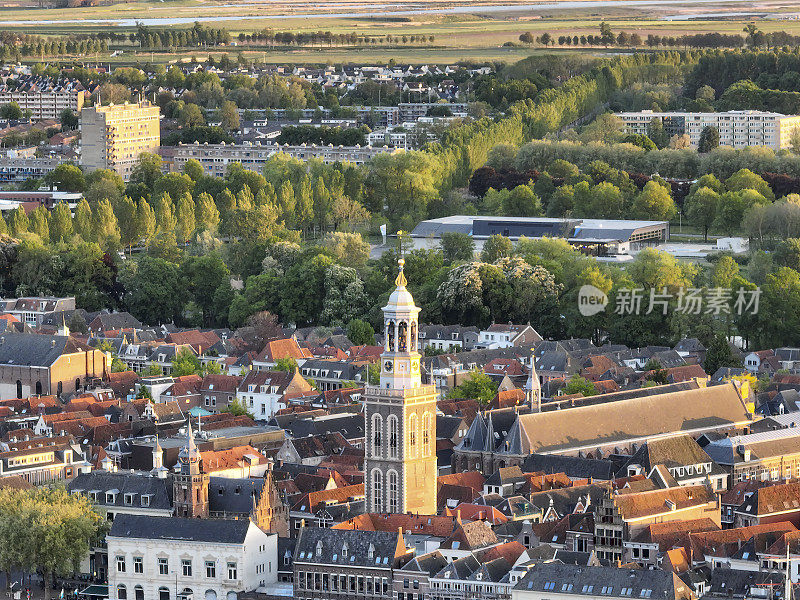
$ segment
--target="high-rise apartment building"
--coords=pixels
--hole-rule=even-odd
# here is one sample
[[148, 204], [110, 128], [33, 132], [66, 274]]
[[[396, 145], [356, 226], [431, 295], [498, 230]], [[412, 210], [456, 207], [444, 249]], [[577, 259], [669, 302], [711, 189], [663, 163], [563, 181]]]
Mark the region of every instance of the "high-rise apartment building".
[[715, 127], [720, 133], [720, 145], [738, 148], [750, 146], [765, 146], [777, 150], [790, 147], [792, 131], [800, 125], [800, 116], [749, 110], [712, 113], [680, 112], [660, 112], [648, 111], [616, 113], [630, 133], [647, 134], [651, 123], [654, 118], [660, 119], [666, 132], [670, 135], [688, 135], [692, 146], [696, 148], [699, 144], [701, 133], [708, 126]]
[[147, 152], [157, 153], [160, 146], [160, 136], [159, 107], [145, 101], [140, 103], [91, 107], [82, 109], [80, 122], [82, 154], [81, 159], [82, 165], [89, 171], [104, 168], [113, 170], [120, 174], [124, 180], [128, 180], [140, 154]]

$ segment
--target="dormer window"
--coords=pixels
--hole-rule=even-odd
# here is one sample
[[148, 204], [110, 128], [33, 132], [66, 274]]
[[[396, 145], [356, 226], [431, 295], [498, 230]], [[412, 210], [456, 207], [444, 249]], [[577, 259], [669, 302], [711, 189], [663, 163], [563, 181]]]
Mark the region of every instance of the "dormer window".
[[348, 544], [345, 542], [342, 547], [342, 549], [341, 554], [343, 558], [347, 558], [348, 557], [349, 549]]
[[318, 541], [316, 547], [316, 556], [319, 557], [321, 556], [323, 548], [322, 543], [321, 541]]
[[375, 549], [374, 545], [370, 542], [367, 555], [369, 560], [373, 560], [374, 559]]

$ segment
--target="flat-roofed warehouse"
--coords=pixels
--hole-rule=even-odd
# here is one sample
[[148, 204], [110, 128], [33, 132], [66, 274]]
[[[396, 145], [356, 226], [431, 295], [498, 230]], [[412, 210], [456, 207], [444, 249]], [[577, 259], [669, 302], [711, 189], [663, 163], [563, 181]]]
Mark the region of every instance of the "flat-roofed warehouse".
[[514, 240], [524, 237], [530, 238], [557, 237], [565, 239], [572, 245], [587, 254], [598, 256], [626, 254], [643, 246], [660, 244], [669, 240], [669, 221], [654, 221], [532, 217], [506, 217], [455, 215], [423, 221], [411, 232], [411, 236], [419, 240], [439, 240], [445, 232], [458, 232], [468, 234], [477, 241], [487, 239], [492, 235], [499, 234]]

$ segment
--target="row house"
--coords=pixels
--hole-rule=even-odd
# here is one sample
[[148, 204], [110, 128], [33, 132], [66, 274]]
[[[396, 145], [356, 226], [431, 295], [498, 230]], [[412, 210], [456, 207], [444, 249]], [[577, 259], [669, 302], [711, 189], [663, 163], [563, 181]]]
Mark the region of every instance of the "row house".
[[217, 413], [227, 408], [236, 397], [238, 388], [244, 377], [236, 375], [212, 374], [207, 374], [203, 379], [200, 386], [201, 406], [206, 410], [212, 413]]
[[704, 484], [709, 480], [714, 490], [721, 491], [727, 488], [728, 473], [724, 468], [716, 464], [690, 435], [677, 435], [669, 438], [650, 440], [639, 448], [630, 458], [618, 474], [619, 477], [627, 477], [645, 474], [649, 479], [655, 475], [654, 470], [660, 466], [668, 472], [678, 485], [691, 486]]
[[493, 349], [498, 348], [521, 347], [530, 347], [535, 345], [544, 340], [540, 334], [529, 324], [514, 324], [510, 322], [506, 324], [493, 324], [487, 329], [480, 332], [476, 347]]
[[778, 482], [800, 477], [800, 428], [789, 427], [784, 429], [770, 430], [744, 435], [725, 437], [711, 442], [705, 446], [704, 450], [714, 462], [726, 469], [732, 485], [747, 480], [757, 480]]
[[397, 532], [350, 530], [336, 530], [315, 527], [305, 528], [299, 531], [294, 558], [294, 598], [305, 600], [323, 599], [330, 600], [350, 598], [357, 596], [363, 598], [392, 599], [393, 570], [412, 557], [407, 549], [402, 534]]
[[449, 325], [438, 325], [431, 324], [427, 325], [421, 325], [419, 329], [419, 347], [423, 349], [430, 348], [437, 350], [450, 352], [467, 351], [472, 350], [478, 342], [480, 335], [478, 328], [473, 326]]
[[312, 359], [304, 362], [300, 370], [303, 377], [313, 380], [317, 389], [323, 392], [339, 389], [353, 385], [364, 384], [367, 379], [366, 366], [359, 366], [344, 360], [328, 360]]
[[600, 597], [612, 600], [650, 599], [677, 600], [696, 600], [697, 597], [691, 587], [685, 583], [672, 571], [631, 569], [626, 569], [604, 566], [582, 566], [553, 562], [540, 564], [528, 571], [513, 588], [511, 595], [512, 600], [567, 600], [590, 599]]
[[[712, 520], [717, 527], [721, 526], [720, 498], [705, 486], [692, 486], [640, 492], [616, 493], [603, 498], [595, 514], [595, 548], [599, 559], [614, 560], [622, 560], [624, 553], [624, 542], [634, 539], [651, 524], [705, 518]], [[641, 548], [642, 553], [634, 558], [647, 562], [653, 560], [647, 548]]]
[[85, 460], [80, 447], [72, 440], [65, 440], [61, 438], [53, 438], [53, 443], [15, 449], [0, 452], [0, 482], [4, 478], [15, 476], [33, 485], [46, 484], [71, 479], [77, 476], [81, 470], [91, 466]]
[[279, 411], [287, 407], [286, 395], [305, 392], [309, 392], [312, 388], [299, 372], [260, 370], [250, 370], [239, 385], [236, 392], [236, 396], [239, 402], [250, 410], [256, 419], [265, 421], [270, 419]]

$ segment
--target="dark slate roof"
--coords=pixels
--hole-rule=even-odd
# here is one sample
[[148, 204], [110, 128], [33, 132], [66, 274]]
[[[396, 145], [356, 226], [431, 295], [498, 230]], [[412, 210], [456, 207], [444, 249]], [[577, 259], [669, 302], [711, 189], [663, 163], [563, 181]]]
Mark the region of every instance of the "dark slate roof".
[[768, 573], [725, 568], [726, 569], [712, 569], [711, 574], [709, 594], [722, 597], [735, 597], [739, 598], [750, 597], [752, 586], [771, 585], [777, 592], [783, 584], [784, 573]]
[[675, 352], [702, 352], [706, 351], [705, 346], [696, 338], [684, 338], [677, 343], [674, 348]]
[[[359, 566], [375, 568], [392, 568], [398, 542], [399, 532], [352, 530], [336, 530], [325, 528], [306, 528], [300, 530], [294, 557], [294, 562], [309, 562], [355, 567]], [[347, 549], [347, 558], [342, 557], [342, 551], [346, 543]], [[369, 548], [373, 547], [373, 559], [369, 558]]]
[[5, 332], [0, 338], [0, 364], [20, 366], [51, 366], [64, 352], [79, 351], [82, 347], [69, 337]]
[[[150, 496], [149, 505], [144, 508], [170, 510], [172, 506], [172, 479], [162, 479], [138, 474], [120, 473], [92, 472], [80, 474], [68, 483], [67, 490], [71, 493], [81, 490], [84, 494], [94, 490], [101, 492], [96, 503], [106, 508], [115, 507], [126, 507], [133, 508], [142, 507], [141, 498], [144, 494]], [[106, 502], [105, 493], [111, 490], [118, 490], [115, 502], [111, 503]], [[125, 505], [125, 494], [134, 494], [133, 503]]]
[[[298, 439], [313, 436], [318, 436], [336, 433], [340, 433], [348, 440], [364, 438], [364, 418], [362, 414], [344, 413], [333, 415], [327, 415], [320, 418], [302, 418], [304, 413], [299, 413], [296, 419], [286, 419], [282, 426], [291, 438]], [[279, 420], [275, 420], [275, 424], [279, 424]]]
[[711, 376], [711, 384], [721, 383], [727, 378], [744, 375], [749, 372], [743, 368], [721, 367]]
[[[546, 592], [551, 589], [557, 594], [567, 585], [571, 586], [569, 593], [573, 595], [599, 596], [604, 586], [613, 588], [607, 595], [619, 597], [621, 588], [633, 588], [630, 597], [659, 599], [675, 597], [673, 581], [675, 576], [671, 571], [634, 569], [622, 569], [611, 567], [592, 567], [552, 563], [541, 563], [530, 569], [514, 588], [518, 590], [531, 590]], [[642, 590], [652, 590], [643, 596]]]
[[209, 508], [211, 512], [221, 512], [241, 514], [248, 514], [253, 510], [254, 498], [259, 499], [263, 485], [263, 481], [254, 479], [229, 478], [219, 477], [210, 477], [209, 488]]
[[403, 571], [414, 571], [424, 573], [432, 577], [449, 563], [438, 550], [432, 552], [416, 557], [404, 566], [402, 568]]
[[325, 379], [335, 379], [341, 381], [353, 381], [359, 379], [364, 379], [364, 367], [355, 365], [346, 361], [340, 361], [317, 359], [310, 359], [305, 361], [300, 369], [300, 373], [305, 377]]
[[207, 519], [200, 522], [196, 519], [173, 517], [158, 517], [122, 514], [118, 514], [115, 518], [109, 535], [113, 537], [145, 539], [152, 540], [173, 540], [230, 544], [243, 544], [251, 523], [250, 519]]
[[436, 430], [437, 438], [442, 439], [449, 439], [454, 437], [457, 435], [459, 427], [464, 420], [460, 417], [449, 416], [443, 415], [436, 415]]
[[609, 461], [568, 456], [541, 454], [534, 453], [526, 457], [523, 466], [523, 471], [528, 472], [565, 473], [569, 478], [582, 479], [588, 479], [611, 480], [614, 476], [614, 465]]
[[98, 327], [105, 330], [115, 329], [130, 328], [139, 329], [143, 326], [141, 322], [128, 312], [117, 312], [113, 313], [100, 313], [89, 325], [96, 328]]

